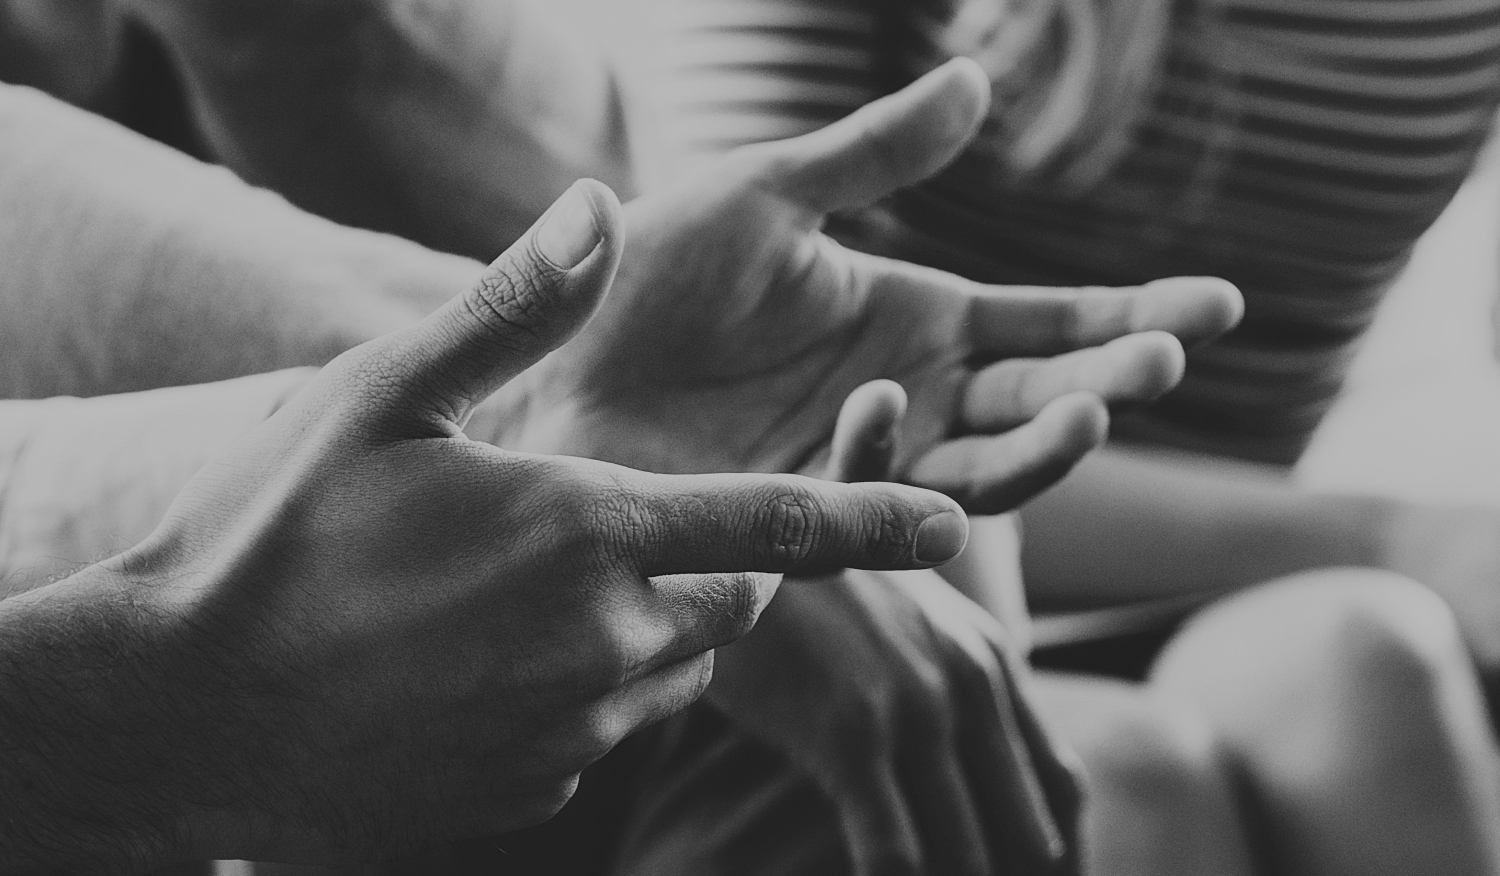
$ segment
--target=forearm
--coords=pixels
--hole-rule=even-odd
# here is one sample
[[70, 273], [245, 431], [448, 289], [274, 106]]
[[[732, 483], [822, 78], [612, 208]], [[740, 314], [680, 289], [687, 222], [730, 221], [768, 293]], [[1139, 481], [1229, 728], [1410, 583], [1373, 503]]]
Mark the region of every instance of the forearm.
[[219, 383], [89, 399], [57, 398], [40, 401], [0, 401], [0, 596], [36, 587], [136, 544], [153, 530], [177, 492], [199, 468], [269, 416], [316, 372], [311, 369], [297, 369]]
[[1381, 541], [1393, 506], [1381, 500], [1309, 493], [1298, 489], [1283, 469], [1171, 451], [1124, 450], [1112, 445], [1082, 462], [1070, 477], [1023, 508], [1023, 565], [1028, 596], [1037, 609], [1071, 610], [1228, 591], [1302, 569], [1344, 565], [1379, 566], [1386, 563]]
[[599, 178], [625, 197], [634, 191], [619, 89], [603, 54], [550, 3], [515, 0], [284, 0], [244, 7], [191, 0], [139, 0], [136, 7], [171, 48], [188, 81], [196, 111], [220, 160], [258, 183], [268, 185], [308, 209], [341, 222], [396, 233], [444, 251], [488, 259], [522, 233], [570, 183], [583, 176]]
[[87, 395], [207, 381], [301, 365], [321, 364], [350, 346], [416, 320], [473, 279], [480, 266], [387, 236], [345, 228], [302, 212], [275, 195], [246, 185], [227, 171], [206, 165], [33, 91], [0, 85], [0, 314], [0, 350], [0, 397]]
[[171, 679], [171, 671], [193, 671], [181, 661], [168, 659], [135, 587], [116, 571], [99, 566], [25, 595], [0, 601], [0, 872], [16, 875], [69, 873], [140, 874], [186, 856], [196, 839], [183, 810], [188, 796], [175, 778], [186, 765], [173, 761], [186, 750], [171, 737], [193, 732], [188, 693]]

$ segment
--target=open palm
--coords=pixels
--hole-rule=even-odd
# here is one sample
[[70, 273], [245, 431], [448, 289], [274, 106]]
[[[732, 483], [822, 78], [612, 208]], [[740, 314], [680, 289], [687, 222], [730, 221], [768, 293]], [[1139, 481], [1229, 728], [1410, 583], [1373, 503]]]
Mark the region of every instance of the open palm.
[[739, 149], [714, 166], [627, 207], [627, 253], [611, 296], [578, 340], [531, 370], [508, 404], [524, 404], [528, 415], [489, 428], [505, 447], [597, 457], [657, 472], [788, 471], [806, 467], [824, 453], [841, 403], [856, 386], [875, 378], [895, 379], [907, 389], [912, 406], [900, 436], [895, 471], [904, 479], [945, 490], [978, 513], [1006, 510], [1053, 481], [1103, 437], [1105, 405], [1148, 401], [1176, 385], [1183, 363], [1178, 337], [1197, 339], [1226, 330], [1239, 315], [1239, 294], [1221, 280], [1181, 279], [1132, 290], [1051, 290], [986, 287], [943, 273], [843, 249], [819, 230], [829, 213], [866, 204], [939, 171], [976, 132], [988, 98], [987, 81], [970, 62], [959, 60], [830, 127], [803, 137]]

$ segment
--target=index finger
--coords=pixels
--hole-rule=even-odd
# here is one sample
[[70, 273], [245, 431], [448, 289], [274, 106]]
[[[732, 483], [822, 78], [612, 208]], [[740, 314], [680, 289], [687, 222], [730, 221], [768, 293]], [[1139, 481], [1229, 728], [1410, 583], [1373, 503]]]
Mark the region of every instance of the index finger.
[[876, 569], [928, 568], [947, 561], [960, 552], [967, 539], [967, 519], [955, 501], [932, 491], [895, 484], [839, 484], [792, 475], [642, 475], [625, 510], [636, 525], [615, 528], [627, 542], [616, 546], [645, 576], [721, 572], [813, 572], [845, 567]]
[[998, 356], [1047, 356], [1102, 344], [1128, 334], [1156, 330], [1170, 332], [1186, 344], [1209, 340], [1231, 329], [1243, 315], [1243, 300], [1237, 288], [1223, 279], [1208, 277], [1175, 277], [1136, 287], [1112, 288], [982, 287], [970, 305], [969, 342], [974, 353]]

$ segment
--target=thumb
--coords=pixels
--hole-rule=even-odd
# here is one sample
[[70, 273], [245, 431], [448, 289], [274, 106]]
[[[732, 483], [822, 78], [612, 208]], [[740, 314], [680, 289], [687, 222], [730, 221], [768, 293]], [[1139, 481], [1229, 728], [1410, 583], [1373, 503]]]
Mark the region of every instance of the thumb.
[[762, 184], [819, 214], [871, 204], [896, 190], [932, 176], [953, 160], [979, 130], [990, 100], [989, 80], [977, 64], [966, 58], [956, 58], [896, 93], [868, 105], [832, 125], [800, 137], [745, 148], [745, 152], [764, 161]]
[[373, 352], [382, 387], [394, 391], [394, 406], [400, 413], [433, 412], [459, 423], [475, 405], [578, 332], [598, 308], [616, 273], [624, 241], [620, 204], [611, 189], [599, 182], [585, 178], [572, 185], [524, 235], [491, 264], [475, 285], [420, 322], [391, 336]]

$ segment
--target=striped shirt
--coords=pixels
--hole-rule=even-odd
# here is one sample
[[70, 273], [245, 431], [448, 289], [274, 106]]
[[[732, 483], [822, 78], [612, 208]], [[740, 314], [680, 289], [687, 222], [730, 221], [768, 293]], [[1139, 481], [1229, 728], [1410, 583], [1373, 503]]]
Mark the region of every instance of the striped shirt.
[[[1248, 309], [1242, 326], [1222, 341], [1191, 353], [1184, 385], [1150, 410], [1117, 424], [1124, 436], [1255, 459], [1292, 462], [1339, 390], [1352, 349], [1418, 237], [1435, 220], [1466, 175], [1489, 129], [1500, 94], [1500, 0], [1184, 0], [1173, 7], [1171, 32], [1156, 88], [1126, 153], [1103, 180], [1080, 193], [1014, 178], [985, 148], [973, 148], [940, 176], [847, 223], [854, 243], [993, 283], [1130, 285], [1166, 275], [1207, 274], [1227, 277], [1245, 291]], [[790, 136], [827, 124], [930, 67], [904, 18], [917, 0], [884, 5], [874, 0], [672, 0], [673, 32], [660, 51], [668, 137], [688, 153], [706, 156], [745, 142]]]

